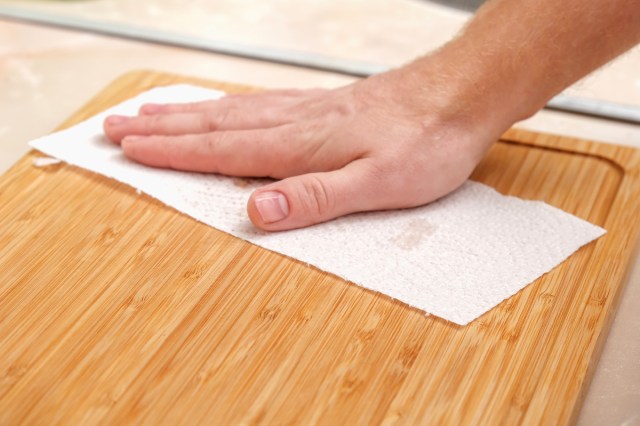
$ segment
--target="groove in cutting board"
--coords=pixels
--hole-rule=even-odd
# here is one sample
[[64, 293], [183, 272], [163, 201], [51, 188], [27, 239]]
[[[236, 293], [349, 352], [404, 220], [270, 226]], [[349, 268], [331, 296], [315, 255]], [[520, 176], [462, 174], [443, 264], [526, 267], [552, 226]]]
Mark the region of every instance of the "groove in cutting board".
[[[65, 164], [42, 170], [31, 166], [32, 152], [0, 179], [0, 334], [0, 424], [65, 422], [71, 424], [102, 422], [190, 423], [335, 423], [561, 424], [570, 422], [576, 414], [620, 294], [625, 271], [640, 227], [640, 154], [636, 150], [511, 129], [490, 153], [472, 176], [506, 194], [545, 201], [608, 229], [608, 235], [581, 249], [567, 261], [466, 327], [459, 327], [295, 261], [257, 247], [199, 223], [122, 184]], [[70, 126], [150, 87], [188, 81], [233, 92], [257, 89], [150, 72], [136, 72], [121, 77], [62, 126]]]

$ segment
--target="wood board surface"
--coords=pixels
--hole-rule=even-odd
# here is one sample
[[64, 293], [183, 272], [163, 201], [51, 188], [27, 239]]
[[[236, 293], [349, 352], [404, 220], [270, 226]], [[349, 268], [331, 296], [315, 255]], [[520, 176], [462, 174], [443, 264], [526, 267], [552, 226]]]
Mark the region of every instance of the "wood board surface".
[[[130, 424], [565, 424], [574, 421], [614, 313], [640, 227], [640, 150], [510, 129], [472, 176], [505, 194], [544, 201], [608, 229], [608, 235], [584, 247], [558, 267], [467, 326], [457, 326], [280, 255], [265, 250], [208, 227], [122, 184], [66, 164], [42, 168], [33, 167], [34, 151], [22, 159], [0, 180], [0, 424]], [[254, 88], [143, 71], [122, 76], [60, 127], [69, 126], [152, 87], [188, 81], [236, 93]]]

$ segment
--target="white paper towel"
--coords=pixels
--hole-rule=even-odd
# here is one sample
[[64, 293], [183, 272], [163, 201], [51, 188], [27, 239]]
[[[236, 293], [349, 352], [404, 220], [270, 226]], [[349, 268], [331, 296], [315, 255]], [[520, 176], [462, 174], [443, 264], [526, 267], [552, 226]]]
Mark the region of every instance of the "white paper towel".
[[247, 181], [227, 177], [149, 168], [128, 160], [117, 146], [107, 141], [102, 133], [102, 122], [108, 114], [134, 115], [144, 102], [189, 102], [218, 98], [224, 93], [188, 85], [177, 85], [151, 90], [71, 128], [33, 141], [29, 145], [49, 155], [128, 184], [202, 222], [263, 247], [303, 261], [367, 288], [380, 292], [430, 313], [462, 325], [470, 322], [560, 263], [581, 246], [604, 234], [604, 230], [542, 202], [528, 201], [502, 195], [481, 183], [467, 182], [456, 192], [432, 204], [414, 209], [357, 214], [305, 229], [278, 233], [266, 233], [255, 229], [246, 217], [245, 206], [250, 193], [262, 183], [258, 180]]

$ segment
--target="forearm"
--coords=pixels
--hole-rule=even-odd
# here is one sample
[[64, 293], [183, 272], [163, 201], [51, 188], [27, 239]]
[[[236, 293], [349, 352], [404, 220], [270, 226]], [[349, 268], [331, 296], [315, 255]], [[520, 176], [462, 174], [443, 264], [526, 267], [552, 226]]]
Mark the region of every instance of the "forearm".
[[492, 0], [484, 6], [457, 37], [438, 51], [411, 64], [404, 70], [418, 86], [425, 83], [424, 97], [443, 92], [442, 87], [449, 87], [444, 103], [453, 107], [452, 113], [479, 123], [492, 123], [504, 129], [515, 122], [533, 114], [558, 92], [640, 42], [640, 0]]

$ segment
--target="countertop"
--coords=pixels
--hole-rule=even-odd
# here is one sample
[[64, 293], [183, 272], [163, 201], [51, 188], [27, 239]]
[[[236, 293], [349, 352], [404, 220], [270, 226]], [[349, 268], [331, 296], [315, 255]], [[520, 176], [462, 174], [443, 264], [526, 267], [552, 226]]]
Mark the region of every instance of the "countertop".
[[[419, 1], [350, 1], [297, 2], [290, 0], [233, 2], [229, 0], [217, 2], [194, 1], [185, 6], [183, 2], [164, 0], [129, 2], [122, 0], [101, 0], [67, 3], [11, 1], [0, 1], [0, 6], [21, 6], [87, 19], [111, 20], [134, 25], [143, 24], [165, 31], [184, 32], [199, 37], [315, 53], [338, 58], [363, 61], [390, 66], [399, 65], [447, 40], [468, 18], [469, 14]], [[136, 69], [153, 69], [267, 87], [333, 87], [353, 81], [351, 77], [170, 47], [159, 46], [0, 20], [0, 105], [0, 173], [6, 170], [27, 150], [26, 142], [49, 132], [120, 74]], [[620, 306], [587, 395], [579, 421], [583, 425], [615, 424], [640, 425], [640, 314], [634, 302], [640, 299], [640, 257], [636, 256]], [[532, 130], [567, 135], [604, 142], [640, 147], [640, 126], [543, 110], [517, 126]], [[636, 49], [568, 89], [567, 94], [640, 106], [640, 49]]]

